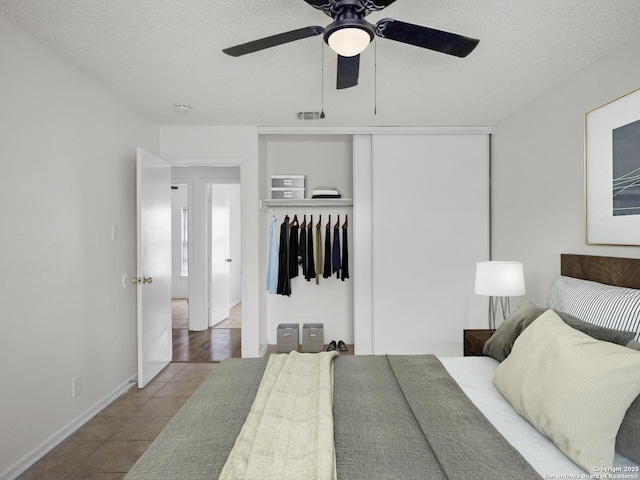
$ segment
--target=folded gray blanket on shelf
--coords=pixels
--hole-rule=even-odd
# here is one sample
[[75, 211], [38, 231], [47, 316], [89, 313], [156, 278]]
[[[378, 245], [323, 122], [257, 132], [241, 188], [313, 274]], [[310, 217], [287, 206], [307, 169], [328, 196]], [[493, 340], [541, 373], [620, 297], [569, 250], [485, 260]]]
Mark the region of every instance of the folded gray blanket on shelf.
[[[333, 412], [337, 478], [352, 480], [367, 479], [531, 479], [540, 477], [526, 461], [493, 427], [460, 389], [436, 357], [431, 355], [414, 356], [343, 356], [335, 359]], [[155, 479], [205, 479], [218, 478], [249, 413], [268, 359], [228, 359], [219, 365], [161, 433], [126, 476], [126, 480]], [[280, 472], [275, 471], [271, 478], [282, 478]], [[299, 415], [303, 412], [290, 412]]]

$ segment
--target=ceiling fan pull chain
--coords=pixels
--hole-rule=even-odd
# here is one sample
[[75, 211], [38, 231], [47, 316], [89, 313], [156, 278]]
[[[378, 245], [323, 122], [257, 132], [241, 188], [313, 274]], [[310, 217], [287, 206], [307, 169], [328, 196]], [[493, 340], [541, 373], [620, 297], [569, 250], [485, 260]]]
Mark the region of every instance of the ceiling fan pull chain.
[[375, 42], [374, 45], [374, 115], [377, 115], [377, 42]]
[[324, 107], [324, 42], [321, 42], [321, 97], [321, 109], [320, 118], [323, 119], [325, 118]]

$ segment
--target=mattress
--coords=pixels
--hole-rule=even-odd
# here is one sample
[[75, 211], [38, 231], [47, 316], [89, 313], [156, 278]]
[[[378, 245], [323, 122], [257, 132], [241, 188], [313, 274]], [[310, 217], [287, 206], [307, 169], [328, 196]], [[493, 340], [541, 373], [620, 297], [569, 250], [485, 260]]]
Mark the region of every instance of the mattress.
[[[490, 357], [444, 357], [439, 359], [464, 392], [491, 423], [520, 453], [543, 478], [558, 478], [562, 475], [568, 475], [563, 478], [586, 478], [587, 473], [568, 458], [546, 437], [541, 434], [525, 419], [517, 413], [494, 386], [492, 379], [499, 362]], [[640, 473], [640, 465], [616, 453], [614, 467], [620, 468], [620, 472], [627, 472], [632, 475]], [[628, 478], [640, 478], [639, 476]]]
[[[592, 478], [557, 449], [553, 443], [537, 431], [511, 407], [491, 383], [498, 362], [488, 357], [438, 358], [432, 355], [417, 356], [346, 356], [335, 359], [333, 411], [337, 477], [350, 480], [447, 478], [466, 479]], [[128, 480], [164, 480], [217, 478], [251, 408], [267, 359], [228, 360], [219, 365], [172, 420], [126, 476]], [[640, 472], [640, 466], [616, 454], [615, 465], [632, 475]], [[264, 478], [287, 478], [280, 475]]]

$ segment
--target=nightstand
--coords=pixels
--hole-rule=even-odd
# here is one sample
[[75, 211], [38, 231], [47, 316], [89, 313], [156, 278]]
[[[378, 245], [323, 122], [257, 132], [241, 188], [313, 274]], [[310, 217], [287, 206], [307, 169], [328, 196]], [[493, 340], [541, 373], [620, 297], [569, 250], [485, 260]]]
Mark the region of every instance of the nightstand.
[[491, 329], [464, 329], [464, 356], [482, 356], [483, 347], [486, 341], [491, 337], [495, 330]]

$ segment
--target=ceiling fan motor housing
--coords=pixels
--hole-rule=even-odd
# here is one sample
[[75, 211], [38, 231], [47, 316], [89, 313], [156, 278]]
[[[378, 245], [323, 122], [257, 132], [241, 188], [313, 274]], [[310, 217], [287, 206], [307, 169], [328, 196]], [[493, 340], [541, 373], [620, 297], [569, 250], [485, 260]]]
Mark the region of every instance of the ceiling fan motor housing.
[[374, 40], [375, 32], [375, 26], [365, 20], [364, 17], [365, 12], [360, 13], [356, 11], [356, 6], [360, 6], [360, 2], [356, 1], [345, 1], [344, 9], [334, 17], [334, 21], [324, 29], [324, 41], [329, 45], [329, 38], [335, 32], [344, 28], [355, 28], [366, 32], [369, 36], [370, 41]]

